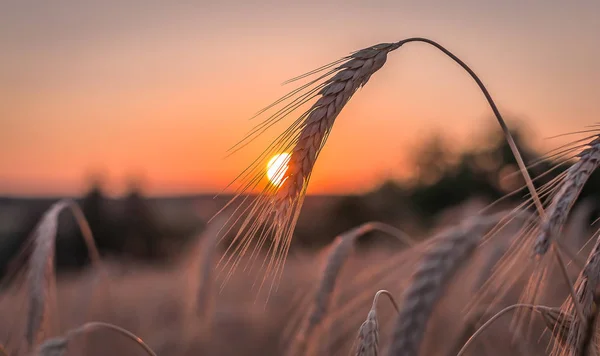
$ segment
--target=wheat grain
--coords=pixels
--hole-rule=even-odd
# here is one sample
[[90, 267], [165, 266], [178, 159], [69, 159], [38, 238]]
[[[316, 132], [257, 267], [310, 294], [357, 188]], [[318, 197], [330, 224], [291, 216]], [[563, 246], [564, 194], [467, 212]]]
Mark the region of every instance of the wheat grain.
[[403, 298], [403, 306], [397, 319], [389, 354], [395, 356], [401, 355], [412, 356], [418, 355], [428, 320], [443, 290], [458, 267], [467, 260], [471, 253], [475, 248], [483, 235], [483, 229], [498, 222], [498, 217], [492, 217], [475, 219], [460, 226], [441, 233], [436, 239], [436, 243], [426, 253], [413, 277], [412, 281]]
[[540, 231], [536, 239], [534, 246], [534, 250], [537, 255], [542, 255], [546, 253], [549, 248], [551, 241], [559, 234], [567, 219], [570, 210], [575, 202], [587, 180], [600, 164], [600, 137], [597, 137], [587, 144], [590, 146], [578, 154], [579, 161], [572, 165], [567, 171], [562, 184], [554, 197], [547, 211], [547, 215], [543, 219], [540, 225]]

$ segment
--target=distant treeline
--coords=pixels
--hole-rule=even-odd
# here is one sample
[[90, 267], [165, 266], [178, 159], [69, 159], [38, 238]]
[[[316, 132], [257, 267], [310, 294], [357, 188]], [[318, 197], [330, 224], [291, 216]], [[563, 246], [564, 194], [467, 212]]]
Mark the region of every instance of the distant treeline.
[[[321, 246], [329, 242], [338, 234], [364, 222], [377, 220], [405, 228], [408, 232], [429, 230], [433, 220], [441, 212], [474, 198], [489, 202], [503, 198], [503, 202], [516, 204], [528, 196], [526, 190], [514, 191], [524, 184], [509, 146], [498, 132], [492, 132], [484, 145], [455, 153], [450, 148], [452, 142], [440, 136], [433, 136], [414, 151], [412, 158], [415, 174], [409, 181], [387, 181], [376, 189], [363, 195], [339, 196], [328, 210], [327, 215], [311, 216], [311, 211], [303, 210], [296, 232], [294, 244], [306, 247]], [[176, 227], [165, 225], [163, 217], [155, 212], [139, 190], [133, 188], [127, 196], [120, 200], [108, 199], [103, 192], [101, 184], [95, 182], [85, 196], [78, 201], [90, 225], [101, 253], [119, 258], [136, 259], [155, 262], [168, 260], [178, 253], [205, 222], [200, 222], [195, 226]], [[72, 217], [65, 217], [67, 227], [60, 228], [57, 246], [57, 268], [81, 267], [88, 263], [87, 250]], [[4, 274], [11, 260], [21, 248], [44, 211], [53, 202], [47, 201], [33, 206], [24, 226], [13, 236], [3, 237], [0, 252], [0, 273]], [[525, 138], [517, 131], [513, 134], [526, 162], [540, 162], [530, 168], [530, 175], [538, 178], [535, 183], [538, 187], [552, 180], [569, 166], [569, 161], [558, 167], [555, 160], [541, 161], [542, 155], [529, 147]], [[600, 176], [595, 172], [587, 183], [579, 201], [585, 201], [585, 197], [600, 198]]]

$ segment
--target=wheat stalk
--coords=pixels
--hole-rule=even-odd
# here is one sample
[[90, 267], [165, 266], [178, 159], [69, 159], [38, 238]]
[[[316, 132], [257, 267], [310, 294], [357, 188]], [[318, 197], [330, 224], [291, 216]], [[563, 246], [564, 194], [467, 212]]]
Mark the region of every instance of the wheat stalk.
[[422, 259], [403, 298], [403, 305], [397, 320], [393, 335], [392, 343], [389, 351], [389, 355], [417, 356], [419, 352], [427, 324], [434, 307], [448, 282], [460, 265], [466, 261], [483, 236], [483, 230], [498, 222], [499, 216], [493, 216], [484, 218], [473, 219], [458, 227], [442, 232], [440, 236], [434, 238], [436, 242]]
[[101, 322], [88, 322], [75, 329], [70, 330], [67, 332], [65, 337], [52, 338], [45, 341], [38, 347], [38, 355], [43, 356], [61, 356], [66, 353], [69, 343], [73, 338], [82, 334], [88, 334], [94, 331], [102, 329], [113, 331], [126, 337], [133, 341], [143, 349], [145, 353], [151, 356], [157, 356], [152, 350], [140, 337], [121, 327], [109, 323]]
[[331, 302], [331, 298], [337, 282], [337, 278], [345, 263], [350, 256], [354, 248], [356, 240], [360, 237], [372, 231], [377, 230], [393, 234], [402, 241], [409, 244], [413, 244], [412, 240], [406, 234], [399, 230], [382, 223], [376, 222], [368, 222], [337, 236], [331, 246], [324, 270], [308, 316], [297, 335], [293, 345], [290, 349], [290, 353], [294, 354], [304, 349], [307, 341], [311, 339], [314, 330], [320, 324], [327, 313]]
[[567, 219], [570, 210], [575, 202], [587, 180], [600, 164], [600, 137], [596, 137], [586, 145], [590, 146], [578, 154], [579, 160], [568, 169], [559, 190], [553, 198], [546, 215], [543, 219], [540, 225], [540, 230], [534, 245], [534, 250], [537, 255], [542, 255], [546, 253], [552, 240], [560, 233]]
[[[281, 168], [282, 186], [268, 184], [257, 197], [249, 200], [246, 194], [236, 212], [240, 217], [232, 220], [232, 225], [224, 231], [229, 232], [244, 213], [247, 215], [235, 236], [233, 243], [242, 242], [227, 250], [226, 264], [232, 263], [232, 271], [241, 255], [246, 251], [252, 239], [258, 239], [260, 247], [272, 235], [271, 255], [266, 270], [279, 276], [288, 251], [313, 168], [337, 117], [355, 92], [367, 83], [370, 77], [384, 65], [388, 53], [410, 42], [422, 42], [433, 46], [448, 56], [463, 68], [477, 84], [484, 95], [496, 117], [504, 133], [540, 215], [544, 215], [543, 207], [517, 147], [500, 113], [491, 96], [477, 75], [460, 59], [435, 41], [424, 38], [410, 38], [394, 43], [385, 43], [369, 47], [292, 80], [296, 80], [317, 74], [322, 75], [279, 99], [259, 112], [257, 116], [283, 103], [288, 102], [256, 127], [231, 150], [238, 150], [280, 120], [286, 117], [314, 98], [319, 98], [308, 110], [304, 112], [276, 139], [271, 143], [255, 161], [234, 180], [240, 182], [238, 190], [226, 207], [241, 197], [244, 193], [255, 189], [265, 177], [263, 161], [278, 153], [291, 151], [291, 155], [287, 166]], [[265, 229], [261, 228], [264, 224], [269, 226]]]

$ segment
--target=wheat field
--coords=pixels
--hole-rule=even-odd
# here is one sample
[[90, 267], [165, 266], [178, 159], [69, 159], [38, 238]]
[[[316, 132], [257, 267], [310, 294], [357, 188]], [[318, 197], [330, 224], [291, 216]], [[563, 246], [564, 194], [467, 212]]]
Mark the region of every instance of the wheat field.
[[[590, 213], [585, 206], [573, 209], [586, 182], [600, 163], [600, 143], [595, 126], [581, 133], [580, 137], [546, 157], [574, 164], [545, 185], [530, 176], [527, 166], [500, 112], [483, 83], [467, 64], [436, 42], [423, 38], [411, 38], [365, 48], [292, 80], [308, 82], [258, 113], [267, 117], [231, 150], [240, 149], [275, 123], [291, 116], [294, 121], [238, 178], [238, 194], [212, 219], [180, 261], [170, 267], [144, 268], [104, 260], [95, 245], [93, 233], [76, 202], [61, 199], [45, 213], [19, 255], [19, 262], [0, 293], [0, 355], [377, 355], [598, 355], [597, 319], [600, 296], [600, 241], [593, 227], [571, 217]], [[336, 237], [332, 243], [317, 251], [290, 250], [312, 171], [338, 116], [342, 117], [344, 107], [370, 80], [374, 80], [395, 51], [406, 50], [412, 41], [432, 45], [464, 69], [482, 91], [510, 146], [524, 183], [518, 190], [524, 197], [519, 205], [499, 204], [450, 210], [452, 223], [440, 225], [426, 236], [410, 236], [399, 227], [376, 221], [358, 225]], [[92, 260], [85, 272], [70, 276], [55, 274], [55, 246], [60, 214], [73, 214]], [[290, 152], [289, 162], [281, 169], [282, 185], [264, 184], [264, 161], [277, 152]], [[374, 238], [373, 248], [358, 248], [361, 240], [366, 234]], [[245, 194], [257, 189], [260, 195]]]

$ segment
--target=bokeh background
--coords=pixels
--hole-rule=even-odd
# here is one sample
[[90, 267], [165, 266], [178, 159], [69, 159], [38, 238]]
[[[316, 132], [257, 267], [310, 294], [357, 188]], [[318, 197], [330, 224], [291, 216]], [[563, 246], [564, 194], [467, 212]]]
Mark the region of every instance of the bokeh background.
[[[83, 209], [104, 259], [161, 269], [178, 262], [208, 224], [208, 220], [230, 199], [234, 189], [225, 187], [293, 120], [284, 121], [229, 158], [226, 152], [261, 119], [248, 120], [255, 113], [295, 87], [296, 83], [281, 86], [282, 82], [366, 46], [414, 36], [433, 38], [467, 62], [484, 81], [511, 127], [526, 162], [534, 162], [550, 150], [573, 140], [573, 136], [550, 137], [584, 129], [600, 118], [599, 1], [387, 1], [201, 1], [176, 3], [159, 1], [4, 1], [0, 2], [0, 274], [5, 274], [45, 210], [60, 198], [74, 198]], [[481, 93], [471, 79], [449, 59], [424, 44], [409, 44], [391, 54], [385, 67], [357, 94], [341, 114], [314, 170], [306, 201], [295, 235], [292, 250], [317, 251], [339, 234], [364, 222], [378, 220], [397, 226], [418, 239], [455, 220], [457, 208], [479, 209], [523, 185], [511, 154]], [[64, 215], [60, 223], [56, 262], [58, 273], [78, 271], [89, 264], [87, 251], [73, 218]], [[600, 195], [600, 177], [594, 175], [584, 190], [582, 201], [595, 202]], [[551, 161], [532, 167], [531, 175], [539, 175], [553, 166]], [[523, 199], [524, 191], [502, 201], [509, 206]], [[541, 185], [559, 174], [568, 164], [539, 180]]]

